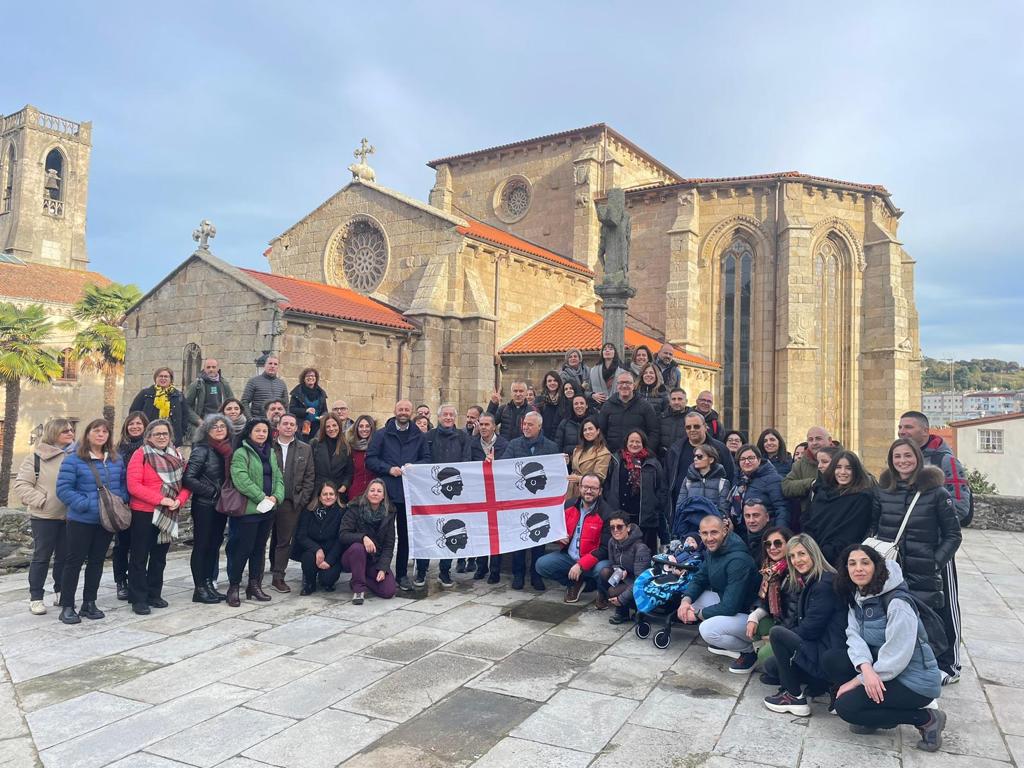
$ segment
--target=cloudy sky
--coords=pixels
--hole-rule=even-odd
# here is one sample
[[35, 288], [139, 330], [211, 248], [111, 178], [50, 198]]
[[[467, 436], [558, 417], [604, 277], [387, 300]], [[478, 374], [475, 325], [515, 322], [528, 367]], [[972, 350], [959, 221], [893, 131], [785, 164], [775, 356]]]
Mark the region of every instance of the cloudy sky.
[[1021, 142], [1024, 2], [948, 2], [766, 3], [446, 2], [411, 3], [267, 2], [12, 4], [3, 12], [5, 73], [0, 84], [0, 112], [11, 113], [27, 103], [68, 118], [94, 122], [87, 247], [95, 270], [146, 289], [192, 251], [191, 231], [204, 216], [218, 226], [214, 252], [235, 264], [263, 268], [265, 243], [345, 184], [352, 151], [363, 135], [378, 147], [372, 162], [382, 183], [424, 200], [433, 180], [429, 159], [605, 120], [684, 176], [720, 176], [791, 170], [886, 186], [904, 211], [899, 235], [917, 264], [917, 296], [924, 352], [932, 356], [1024, 358], [1021, 255], [1024, 230]]

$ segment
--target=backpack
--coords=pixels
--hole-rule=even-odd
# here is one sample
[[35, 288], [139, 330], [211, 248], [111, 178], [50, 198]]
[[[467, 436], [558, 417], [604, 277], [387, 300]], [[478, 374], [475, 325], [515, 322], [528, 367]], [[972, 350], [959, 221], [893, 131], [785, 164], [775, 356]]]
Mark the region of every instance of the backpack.
[[882, 595], [881, 600], [883, 608], [887, 611], [890, 602], [894, 599], [903, 599], [911, 605], [924, 628], [930, 646], [937, 659], [949, 649], [949, 642], [942, 619], [933, 609], [908, 590], [896, 589]]
[[[960, 519], [959, 521], [962, 528], [970, 526], [974, 516], [975, 508], [974, 494], [967, 479], [966, 468], [963, 477], [958, 477], [957, 480], [962, 486], [966, 486], [970, 493], [968, 510], [966, 516]], [[929, 458], [929, 464], [942, 470], [942, 459], [944, 454], [933, 455]], [[952, 465], [954, 474], [958, 474], [956, 468], [957, 457], [951, 455], [950, 458]]]

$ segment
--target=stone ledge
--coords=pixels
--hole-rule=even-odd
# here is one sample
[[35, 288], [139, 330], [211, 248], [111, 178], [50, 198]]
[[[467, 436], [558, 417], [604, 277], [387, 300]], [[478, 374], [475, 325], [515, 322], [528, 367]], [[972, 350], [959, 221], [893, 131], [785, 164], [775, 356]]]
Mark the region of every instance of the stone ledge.
[[1024, 532], [1024, 497], [991, 495], [976, 495], [974, 500], [975, 508], [974, 518], [970, 527], [974, 529], [989, 530], [999, 530], [1013, 532]]

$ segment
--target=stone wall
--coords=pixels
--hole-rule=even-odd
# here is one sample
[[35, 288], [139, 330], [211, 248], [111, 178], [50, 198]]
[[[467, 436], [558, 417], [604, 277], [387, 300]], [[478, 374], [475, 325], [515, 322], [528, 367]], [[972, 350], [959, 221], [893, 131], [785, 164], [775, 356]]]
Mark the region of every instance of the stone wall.
[[975, 512], [971, 527], [975, 529], [1024, 532], [1024, 497], [1014, 496], [984, 495], [976, 495], [974, 498]]

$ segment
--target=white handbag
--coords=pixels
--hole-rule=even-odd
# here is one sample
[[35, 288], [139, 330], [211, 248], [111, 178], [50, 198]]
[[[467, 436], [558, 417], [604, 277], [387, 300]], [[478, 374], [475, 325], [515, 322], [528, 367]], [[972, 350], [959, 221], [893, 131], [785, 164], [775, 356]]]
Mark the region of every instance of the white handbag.
[[910, 503], [894, 541], [890, 542], [876, 537], [867, 537], [861, 545], [873, 548], [886, 560], [897, 560], [899, 554], [898, 545], [903, 535], [911, 515], [920, 497], [921, 493], [917, 492]]

